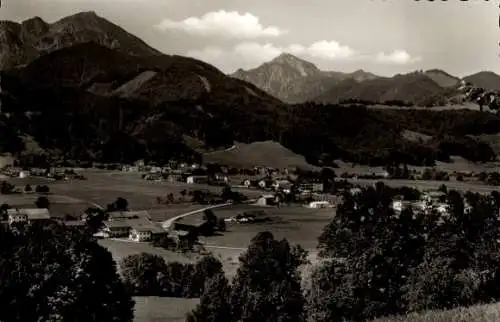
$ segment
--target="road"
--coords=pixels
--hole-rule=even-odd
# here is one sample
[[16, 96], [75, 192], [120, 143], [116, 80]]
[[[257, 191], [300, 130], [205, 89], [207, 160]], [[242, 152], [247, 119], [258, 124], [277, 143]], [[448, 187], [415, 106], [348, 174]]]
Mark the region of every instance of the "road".
[[169, 230], [172, 225], [178, 220], [187, 216], [197, 214], [206, 210], [212, 209], [219, 208], [232, 205], [231, 203], [224, 203], [226, 204], [222, 204], [214, 205], [200, 209], [181, 214], [171, 218], [161, 223], [162, 227], [166, 230]]
[[[167, 220], [161, 223], [162, 227], [166, 230], [167, 230], [178, 220], [185, 217], [196, 214], [200, 213], [206, 210], [236, 205], [232, 203], [225, 203], [223, 204], [214, 205], [192, 211], [178, 215]], [[244, 202], [246, 204], [251, 204], [256, 202], [256, 199], [252, 199]]]

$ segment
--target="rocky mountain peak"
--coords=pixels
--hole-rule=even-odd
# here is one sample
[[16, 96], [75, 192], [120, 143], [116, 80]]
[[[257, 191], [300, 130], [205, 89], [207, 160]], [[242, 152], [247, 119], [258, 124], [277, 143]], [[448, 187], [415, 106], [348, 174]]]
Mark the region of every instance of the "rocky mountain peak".
[[298, 57], [288, 53], [283, 53], [278, 56], [269, 62], [270, 65], [277, 64], [282, 64], [292, 68], [296, 70], [302, 76], [311, 76], [320, 72], [316, 65], [312, 63], [299, 58]]
[[150, 56], [162, 54], [143, 41], [120, 27], [91, 11], [86, 11], [65, 17], [53, 23], [48, 23], [39, 17], [34, 17], [20, 23], [9, 21], [0, 21], [0, 70], [8, 69], [29, 63], [43, 54], [82, 43], [92, 42], [135, 56]]

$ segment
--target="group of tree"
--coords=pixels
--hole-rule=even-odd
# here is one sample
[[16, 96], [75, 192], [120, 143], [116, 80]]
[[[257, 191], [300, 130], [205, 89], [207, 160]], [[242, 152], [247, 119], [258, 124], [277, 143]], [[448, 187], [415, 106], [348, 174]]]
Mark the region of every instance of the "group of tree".
[[161, 296], [170, 297], [193, 298], [198, 297], [203, 293], [206, 280], [207, 280], [218, 274], [223, 274], [222, 265], [220, 261], [211, 255], [205, 256], [195, 264], [184, 264], [177, 262], [167, 262], [160, 256], [147, 253], [142, 253], [126, 257], [120, 262], [121, 274], [126, 288], [130, 294], [137, 296]]
[[40, 223], [28, 225], [18, 225], [14, 228], [0, 225], [0, 241], [2, 245], [0, 249], [0, 300], [6, 309], [0, 310], [0, 320], [5, 322], [24, 321], [115, 321], [132, 322], [134, 302], [126, 290], [117, 272], [116, 265], [110, 253], [102, 247], [87, 233], [51, 222]]
[[270, 233], [261, 233], [253, 239], [248, 249], [240, 258], [240, 266], [231, 284], [222, 274], [207, 280], [198, 307], [188, 315], [187, 321], [320, 321], [364, 321], [383, 316], [404, 314], [408, 312], [435, 309], [446, 309], [500, 300], [500, 253], [496, 244], [500, 237], [499, 211], [500, 207], [500, 193], [481, 195], [468, 192], [463, 197], [458, 191], [441, 189], [450, 208], [448, 216], [434, 212], [426, 213], [408, 208], [399, 213], [390, 206], [395, 195], [405, 195], [408, 200], [418, 199], [419, 195], [410, 188], [392, 189], [380, 183], [373, 187], [365, 188], [357, 195], [346, 194], [334, 217], [318, 239], [319, 261], [306, 283], [301, 284], [298, 268], [305, 260], [305, 252], [290, 247], [287, 241], [276, 241]]
[[368, 320], [376, 317], [430, 309], [445, 309], [500, 300], [500, 285], [499, 252], [496, 244], [500, 236], [499, 210], [500, 194], [483, 195], [468, 193], [463, 196], [455, 190], [447, 191], [446, 200], [450, 207], [449, 215], [443, 216], [436, 212], [426, 213], [408, 208], [397, 214], [391, 207], [393, 192], [381, 183], [374, 188], [368, 188], [355, 196], [347, 195], [337, 209], [336, 215], [319, 238], [319, 256], [327, 260], [317, 268], [312, 276], [311, 288], [308, 292], [308, 314], [315, 321], [339, 321], [343, 319], [355, 321]]
[[114, 202], [107, 205], [106, 210], [107, 212], [120, 211], [128, 211], [128, 202], [125, 198], [121, 197], [118, 197]]

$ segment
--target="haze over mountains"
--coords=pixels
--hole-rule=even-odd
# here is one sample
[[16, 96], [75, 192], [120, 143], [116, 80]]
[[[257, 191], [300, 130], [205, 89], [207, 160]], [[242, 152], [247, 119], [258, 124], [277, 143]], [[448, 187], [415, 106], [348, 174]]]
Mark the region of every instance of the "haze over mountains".
[[[392, 77], [381, 77], [362, 70], [358, 70], [352, 73], [345, 73], [333, 71], [322, 71], [312, 63], [287, 53], [285, 53], [255, 68], [247, 71], [240, 69], [230, 76], [247, 81], [253, 84], [287, 103], [300, 103], [308, 101], [313, 101], [325, 103], [336, 103], [350, 99], [378, 102], [393, 101], [406, 101], [414, 105], [428, 105], [453, 103], [452, 99], [460, 93], [451, 90], [459, 84], [460, 78], [438, 69], [396, 75]], [[479, 87], [500, 90], [500, 76], [490, 72], [481, 72], [463, 78]]]
[[[96, 160], [106, 162], [131, 162], [141, 158], [161, 163], [173, 158], [200, 160], [199, 150], [227, 148], [236, 141], [244, 143], [272, 140], [301, 155], [311, 164], [329, 165], [335, 159], [364, 163], [387, 164], [388, 159], [411, 164], [431, 164], [436, 158], [447, 160], [451, 152], [476, 160], [490, 160], [494, 154], [488, 145], [481, 145], [482, 151], [476, 153], [477, 142], [466, 135], [495, 134], [500, 125], [500, 118], [490, 114], [471, 112], [449, 112], [445, 114], [435, 112], [370, 110], [363, 107], [307, 104], [288, 105], [265, 91], [272, 89], [299, 100], [305, 97], [323, 98], [328, 102], [359, 97], [370, 99], [399, 99], [407, 101], [423, 97], [422, 92], [446, 94], [449, 89], [439, 86], [435, 81], [451, 82], [437, 72], [432, 73], [436, 80], [421, 72], [382, 78], [360, 70], [350, 74], [320, 71], [315, 65], [287, 54], [280, 56], [255, 72], [263, 90], [248, 82], [226, 75], [212, 65], [187, 57], [162, 54], [121, 28], [91, 12], [86, 12], [67, 17], [50, 25], [37, 18], [21, 23], [1, 22], [0, 33], [3, 37], [2, 66], [0, 72], [2, 81], [0, 125], [0, 152], [56, 159]], [[422, 133], [434, 138], [424, 143], [408, 140], [402, 133], [407, 130]], [[494, 84], [495, 76], [480, 74], [473, 76], [489, 84]], [[452, 138], [439, 136], [437, 129], [451, 134]]]

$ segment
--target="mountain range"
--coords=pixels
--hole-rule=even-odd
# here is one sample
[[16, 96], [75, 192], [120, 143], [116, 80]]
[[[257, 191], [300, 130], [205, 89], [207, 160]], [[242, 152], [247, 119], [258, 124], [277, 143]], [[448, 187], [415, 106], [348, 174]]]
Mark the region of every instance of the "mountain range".
[[[463, 111], [440, 113], [424, 111], [374, 110], [358, 106], [344, 106], [309, 103], [289, 105], [250, 82], [226, 75], [212, 65], [188, 57], [162, 54], [125, 30], [92, 12], [85, 12], [64, 18], [50, 25], [37, 17], [21, 23], [0, 22], [0, 33], [5, 41], [0, 46], [9, 50], [2, 51], [0, 135], [0, 153], [12, 153], [26, 162], [65, 159], [110, 162], [130, 162], [140, 159], [151, 160], [161, 163], [171, 159], [200, 160], [201, 151], [231, 147], [235, 141], [245, 143], [272, 140], [303, 156], [311, 164], [328, 165], [336, 158], [359, 163], [387, 164], [388, 160], [413, 164], [430, 164], [437, 158], [445, 161], [452, 152], [474, 160], [490, 160], [494, 154], [488, 145], [479, 145], [482, 150], [476, 151], [477, 142], [469, 135], [492, 134], [500, 127], [500, 118], [490, 114]], [[344, 86], [348, 93], [359, 93], [359, 84], [383, 98], [390, 99], [386, 91], [397, 84], [402, 92], [420, 86], [425, 90], [444, 89], [422, 73], [384, 78], [362, 71], [347, 74], [320, 71], [312, 64], [289, 55], [281, 55], [271, 64], [281, 71], [262, 75], [264, 80], [273, 75], [272, 87], [279, 89], [280, 77], [296, 78], [295, 98], [300, 99], [301, 86], [310, 86], [305, 92], [310, 97], [325, 95], [328, 100], [340, 95], [351, 98], [343, 92], [333, 92], [327, 85]], [[424, 143], [408, 140], [402, 133], [407, 130], [421, 133], [434, 138]], [[314, 80], [324, 85], [324, 92], [318, 91], [309, 84]], [[405, 96], [394, 97], [407, 100]]]
[[[401, 101], [413, 105], [427, 106], [459, 103], [460, 93], [456, 90], [461, 79], [442, 70], [434, 69], [403, 74], [399, 74], [392, 77], [383, 77], [361, 70], [350, 73], [345, 73], [333, 71], [322, 71], [312, 63], [287, 53], [283, 53], [272, 60], [247, 71], [240, 69], [230, 76], [244, 80], [253, 84], [287, 103], [302, 103], [308, 101], [313, 101], [323, 103], [337, 103], [348, 100], [355, 100], [382, 104], [393, 101]], [[477, 86], [490, 89], [500, 90], [500, 76], [486, 70], [463, 78]]]
[[331, 71], [322, 71], [314, 64], [287, 53], [283, 53], [269, 62], [263, 64], [256, 68], [246, 71], [239, 69], [230, 76], [252, 83], [272, 95], [288, 103], [298, 103], [313, 100], [329, 89], [343, 80], [350, 79], [360, 82], [377, 78], [379, 77], [373, 74], [360, 70], [351, 73], [346, 73]]

